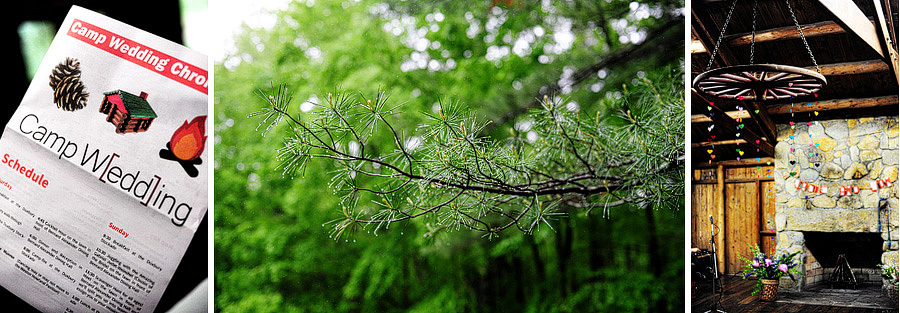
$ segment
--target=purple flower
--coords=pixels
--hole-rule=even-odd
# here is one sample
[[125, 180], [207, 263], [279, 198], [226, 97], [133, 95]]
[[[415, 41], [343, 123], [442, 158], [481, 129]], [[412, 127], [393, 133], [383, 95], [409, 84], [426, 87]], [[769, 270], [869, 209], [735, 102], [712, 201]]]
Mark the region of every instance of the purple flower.
[[769, 266], [773, 264], [773, 261], [770, 259], [766, 258], [764, 262], [766, 266]]
[[783, 264], [782, 264], [778, 266], [778, 269], [785, 273], [787, 273], [788, 269], [787, 265]]
[[752, 267], [756, 268], [760, 266], [760, 265], [759, 261], [755, 260], [754, 260], [751, 264]]

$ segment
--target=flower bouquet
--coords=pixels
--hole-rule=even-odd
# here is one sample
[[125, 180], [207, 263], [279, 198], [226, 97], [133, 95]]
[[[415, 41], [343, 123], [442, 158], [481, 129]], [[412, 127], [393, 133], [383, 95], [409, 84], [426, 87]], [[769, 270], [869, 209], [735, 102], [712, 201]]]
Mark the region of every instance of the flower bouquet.
[[779, 256], [774, 254], [774, 248], [771, 256], [764, 253], [756, 246], [750, 246], [752, 259], [747, 259], [741, 256], [741, 259], [746, 263], [743, 270], [744, 274], [743, 278], [748, 279], [752, 276], [756, 276], [757, 282], [751, 295], [754, 295], [762, 290], [763, 294], [761, 298], [768, 301], [774, 300], [775, 292], [777, 289], [778, 280], [786, 275], [795, 280], [795, 275], [802, 276], [802, 273], [796, 267], [800, 264], [794, 261], [794, 258], [800, 251], [789, 254], [784, 253]]

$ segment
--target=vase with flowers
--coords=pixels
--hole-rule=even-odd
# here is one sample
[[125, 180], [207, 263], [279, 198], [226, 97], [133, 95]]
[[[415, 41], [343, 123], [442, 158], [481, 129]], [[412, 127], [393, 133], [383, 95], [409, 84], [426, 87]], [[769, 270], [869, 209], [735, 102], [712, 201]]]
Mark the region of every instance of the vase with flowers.
[[781, 278], [787, 276], [794, 280], [803, 274], [796, 267], [800, 264], [795, 262], [794, 258], [799, 252], [776, 254], [773, 247], [772, 254], [767, 254], [763, 252], [756, 246], [749, 246], [752, 258], [748, 259], [741, 256], [741, 259], [746, 263], [742, 272], [744, 273], [743, 278], [748, 279], [755, 276], [757, 281], [751, 295], [760, 294], [760, 300], [765, 301], [774, 301], [777, 294], [777, 289]]

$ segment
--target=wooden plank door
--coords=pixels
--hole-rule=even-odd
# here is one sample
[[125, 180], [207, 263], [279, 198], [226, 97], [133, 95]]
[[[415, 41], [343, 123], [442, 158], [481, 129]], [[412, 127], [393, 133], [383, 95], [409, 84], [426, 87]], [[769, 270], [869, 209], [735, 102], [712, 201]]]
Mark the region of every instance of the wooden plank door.
[[748, 245], [757, 245], [760, 241], [759, 183], [755, 181], [745, 182], [727, 183], [725, 189], [725, 203], [726, 219], [724, 235], [725, 239], [725, 264], [724, 273], [732, 274], [741, 271], [743, 264], [740, 256], [747, 258], [749, 254]]
[[719, 191], [715, 184], [694, 184], [691, 199], [691, 247], [702, 249], [711, 250], [710, 237], [711, 239], [711, 225], [709, 221], [709, 215], [716, 215], [716, 208], [717, 198]]

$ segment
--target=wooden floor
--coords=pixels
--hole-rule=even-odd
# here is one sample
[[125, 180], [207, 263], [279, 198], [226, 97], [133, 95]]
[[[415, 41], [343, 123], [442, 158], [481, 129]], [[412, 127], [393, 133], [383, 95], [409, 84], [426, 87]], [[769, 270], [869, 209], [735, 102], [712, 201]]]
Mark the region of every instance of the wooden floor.
[[[706, 312], [712, 310], [714, 301], [719, 298], [717, 309], [728, 313], [749, 312], [814, 312], [837, 313], [898, 313], [898, 305], [894, 304], [893, 309], [874, 308], [863, 301], [862, 305], [847, 302], [833, 301], [839, 305], [816, 305], [814, 301], [806, 301], [806, 303], [799, 303], [795, 300], [802, 297], [813, 298], [813, 296], [793, 294], [779, 294], [779, 298], [774, 302], [765, 302], [759, 301], [757, 296], [750, 296], [756, 280], [743, 280], [737, 277], [730, 276], [723, 278], [724, 291], [719, 295], [713, 296], [711, 284], [707, 282], [702, 283], [695, 288], [692, 297], [691, 312]], [[875, 296], [880, 302], [885, 299]], [[861, 298], [850, 295], [848, 298]]]

